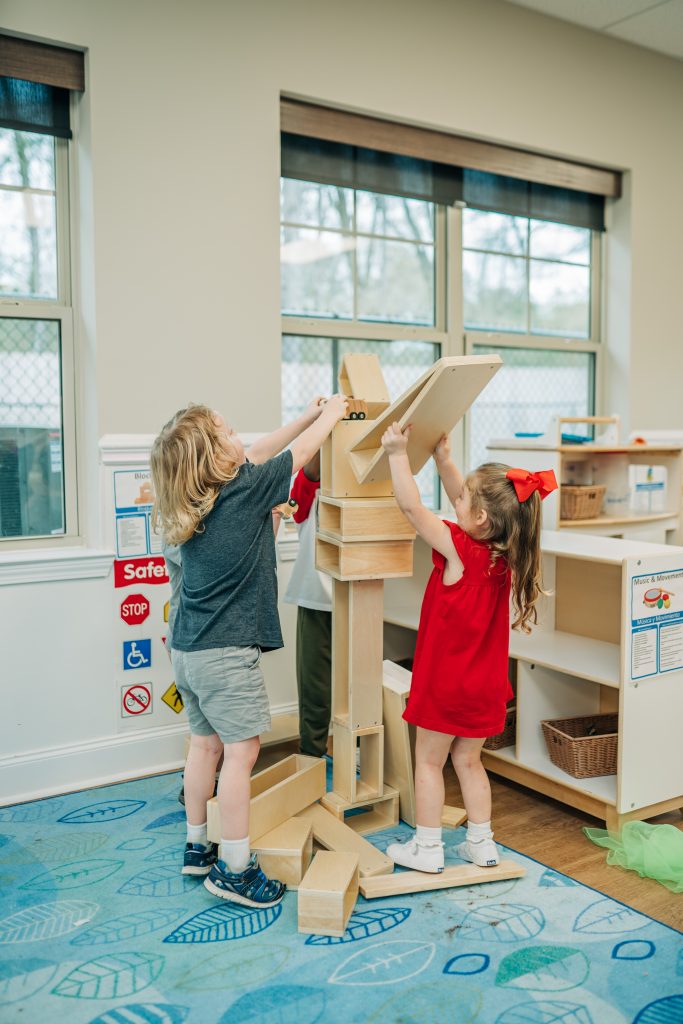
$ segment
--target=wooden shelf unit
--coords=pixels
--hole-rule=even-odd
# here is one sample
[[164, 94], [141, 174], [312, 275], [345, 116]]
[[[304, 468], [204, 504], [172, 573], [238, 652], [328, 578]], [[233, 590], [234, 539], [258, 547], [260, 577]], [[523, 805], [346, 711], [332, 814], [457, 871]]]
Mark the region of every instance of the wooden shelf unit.
[[[509, 439], [491, 441], [486, 458], [534, 471], [553, 468], [560, 486], [558, 491], [549, 495], [543, 502], [544, 526], [549, 529], [569, 529], [603, 536], [628, 537], [648, 542], [682, 544], [683, 540], [682, 498], [683, 476], [683, 446], [674, 444], [656, 443], [622, 445], [610, 443], [561, 444], [562, 424], [582, 423], [612, 426], [617, 437], [619, 424], [617, 417], [587, 417], [557, 420], [555, 438], [552, 431], [537, 439]], [[621, 474], [620, 490], [629, 491], [629, 467], [638, 466], [663, 466], [667, 470], [666, 508], [639, 512], [624, 508], [608, 511], [609, 489], [600, 516], [584, 519], [561, 519], [560, 514], [562, 485], [571, 479], [596, 485], [612, 481]]]
[[[596, 816], [615, 829], [630, 818], [646, 819], [683, 805], [683, 747], [679, 728], [683, 717], [683, 547], [586, 535], [572, 531], [544, 531], [542, 537], [544, 589], [551, 592], [538, 603], [539, 621], [529, 636], [511, 630], [510, 654], [516, 678], [517, 726], [515, 746], [482, 753], [486, 769]], [[613, 711], [619, 712], [617, 774], [577, 780], [550, 761], [540, 723], [544, 719], [559, 719]], [[414, 560], [421, 573], [410, 581], [388, 581], [385, 585], [385, 621], [416, 630], [421, 599], [430, 566], [427, 546], [418, 538]], [[671, 594], [669, 608], [648, 607], [643, 601], [644, 592], [661, 587]]]

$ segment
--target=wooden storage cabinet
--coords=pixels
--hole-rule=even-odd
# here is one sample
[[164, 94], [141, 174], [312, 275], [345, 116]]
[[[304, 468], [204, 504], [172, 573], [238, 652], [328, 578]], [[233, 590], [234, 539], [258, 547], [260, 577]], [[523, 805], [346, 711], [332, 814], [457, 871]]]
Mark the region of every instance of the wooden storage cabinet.
[[[510, 654], [515, 664], [517, 717], [516, 743], [495, 751], [483, 750], [485, 768], [600, 818], [614, 829], [630, 818], [646, 819], [683, 805], [683, 745], [680, 732], [683, 719], [683, 548], [587, 535], [570, 531], [544, 531], [542, 538], [544, 588], [550, 593], [538, 602], [539, 622], [529, 636], [511, 630]], [[578, 780], [551, 763], [540, 721], [614, 711], [619, 715], [617, 774]], [[400, 587], [387, 581], [385, 617], [395, 624], [416, 629], [425, 579], [415, 580], [410, 599], [403, 580]], [[670, 594], [669, 607], [652, 607], [652, 593], [659, 588]], [[425, 563], [416, 545], [416, 565]], [[416, 603], [411, 613], [406, 612], [411, 599]]]
[[[570, 529], [580, 533], [637, 539], [647, 542], [682, 544], [683, 530], [681, 513], [683, 477], [683, 449], [681, 445], [657, 443], [623, 445], [618, 442], [619, 421], [617, 417], [587, 417], [583, 418], [559, 418], [552, 428], [536, 441], [522, 441], [515, 439], [492, 441], [487, 453], [488, 459], [535, 471], [553, 468], [560, 487], [543, 501], [543, 522], [546, 529]], [[629, 468], [634, 466], [660, 466], [666, 468], [667, 480], [665, 508], [655, 511], [634, 511], [622, 507], [618, 512], [609, 510], [609, 494], [615, 489], [629, 493]], [[582, 519], [561, 519], [561, 489], [571, 479], [589, 484], [608, 484], [608, 490], [601, 514], [597, 517]], [[596, 428], [607, 427], [613, 440], [581, 444], [561, 444], [562, 428], [576, 423], [586, 423]]]

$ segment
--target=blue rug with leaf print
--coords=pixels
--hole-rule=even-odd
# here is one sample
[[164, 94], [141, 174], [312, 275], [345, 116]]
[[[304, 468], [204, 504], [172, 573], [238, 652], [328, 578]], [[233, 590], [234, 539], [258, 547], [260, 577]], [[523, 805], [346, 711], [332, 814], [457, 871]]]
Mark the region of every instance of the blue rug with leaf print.
[[[275, 908], [254, 910], [216, 901], [197, 880], [180, 875], [185, 815], [177, 800], [181, 775], [176, 773], [0, 809], [0, 1024], [67, 1021], [71, 1024], [340, 1024], [375, 1022], [410, 1024], [679, 1024], [683, 1021], [683, 941], [679, 933], [511, 850], [504, 854], [524, 864], [526, 876], [518, 880], [369, 901], [360, 898], [343, 939], [298, 935], [295, 892]], [[411, 831], [404, 825], [371, 838], [380, 849]], [[460, 830], [446, 830], [447, 863], [458, 862], [454, 849], [464, 836]]]

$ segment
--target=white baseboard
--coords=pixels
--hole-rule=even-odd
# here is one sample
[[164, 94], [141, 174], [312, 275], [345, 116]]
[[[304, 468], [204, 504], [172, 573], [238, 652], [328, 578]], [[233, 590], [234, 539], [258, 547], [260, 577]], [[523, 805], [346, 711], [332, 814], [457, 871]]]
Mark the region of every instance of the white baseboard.
[[[184, 765], [185, 738], [189, 734], [187, 723], [106, 737], [71, 745], [35, 750], [19, 755], [0, 758], [0, 806], [24, 802], [100, 786], [179, 769]], [[288, 716], [298, 709], [296, 705], [271, 706], [271, 714], [274, 720], [281, 716]]]

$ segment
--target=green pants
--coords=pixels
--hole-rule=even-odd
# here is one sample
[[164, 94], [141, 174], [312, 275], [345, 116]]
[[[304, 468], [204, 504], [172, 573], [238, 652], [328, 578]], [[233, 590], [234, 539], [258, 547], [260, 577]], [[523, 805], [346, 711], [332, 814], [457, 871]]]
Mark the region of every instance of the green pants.
[[300, 607], [297, 610], [296, 669], [299, 709], [300, 747], [301, 753], [311, 756], [321, 757], [326, 753], [331, 711], [331, 639], [332, 617], [331, 612], [314, 610]]

